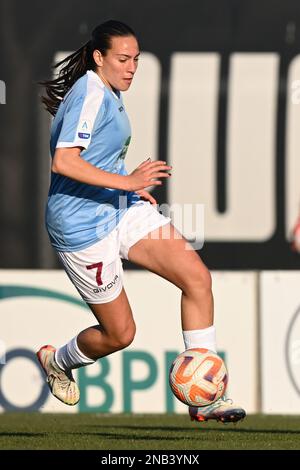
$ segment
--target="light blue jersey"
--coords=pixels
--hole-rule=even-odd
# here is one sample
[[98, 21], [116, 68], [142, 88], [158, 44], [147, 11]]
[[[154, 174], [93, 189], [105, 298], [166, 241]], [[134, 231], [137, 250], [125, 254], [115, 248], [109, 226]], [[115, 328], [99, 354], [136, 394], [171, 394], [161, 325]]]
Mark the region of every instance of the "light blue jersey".
[[[107, 88], [96, 73], [90, 70], [85, 75], [75, 82], [64, 98], [58, 109], [52, 124], [50, 145], [52, 159], [57, 147], [72, 147], [79, 146], [85, 148], [81, 153], [81, 157], [96, 167], [111, 173], [127, 174], [124, 161], [131, 136], [130, 124], [124, 108], [120, 93], [117, 95]], [[61, 175], [52, 173], [46, 215], [46, 225], [52, 245], [59, 251], [78, 251], [90, 246], [108, 235], [115, 227], [128, 208], [133, 204], [139, 201], [139, 196], [135, 193], [80, 183]]]

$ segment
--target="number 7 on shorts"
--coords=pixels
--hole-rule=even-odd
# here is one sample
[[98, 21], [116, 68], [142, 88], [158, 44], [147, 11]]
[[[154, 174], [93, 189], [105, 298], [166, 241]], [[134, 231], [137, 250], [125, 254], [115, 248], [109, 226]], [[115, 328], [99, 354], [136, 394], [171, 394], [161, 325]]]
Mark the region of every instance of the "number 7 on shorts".
[[98, 286], [101, 286], [103, 283], [101, 277], [102, 272], [103, 262], [98, 262], [100, 263], [95, 263], [91, 265], [86, 266], [86, 267], [88, 270], [92, 269], [96, 269], [97, 267], [96, 276], [96, 281]]

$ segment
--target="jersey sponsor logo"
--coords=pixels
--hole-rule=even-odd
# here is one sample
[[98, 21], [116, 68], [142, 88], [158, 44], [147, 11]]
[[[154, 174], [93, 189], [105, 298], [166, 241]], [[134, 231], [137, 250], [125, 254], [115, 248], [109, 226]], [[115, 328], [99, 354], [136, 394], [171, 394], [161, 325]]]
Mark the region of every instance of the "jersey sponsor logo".
[[119, 171], [126, 156], [129, 145], [130, 144], [131, 136], [129, 136], [126, 141], [122, 149], [122, 150], [114, 164], [114, 171]]
[[91, 121], [88, 119], [84, 118], [82, 119], [81, 120], [79, 126], [80, 130], [84, 131], [88, 131], [91, 127]]
[[82, 139], [89, 139], [91, 135], [91, 122], [87, 119], [82, 119], [80, 122], [78, 130], [78, 137]]
[[90, 137], [90, 133], [86, 133], [78, 132], [78, 137], [82, 139], [88, 139]]
[[93, 291], [95, 293], [103, 293], [112, 288], [116, 283], [116, 282], [119, 278], [119, 276], [117, 274], [114, 279], [111, 282], [104, 286], [99, 288], [94, 288]]

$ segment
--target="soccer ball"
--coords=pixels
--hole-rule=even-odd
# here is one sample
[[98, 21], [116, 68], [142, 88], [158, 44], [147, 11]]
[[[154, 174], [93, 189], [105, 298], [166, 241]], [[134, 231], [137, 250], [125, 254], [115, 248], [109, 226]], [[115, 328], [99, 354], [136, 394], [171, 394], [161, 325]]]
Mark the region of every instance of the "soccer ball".
[[171, 388], [174, 394], [179, 400], [187, 405], [192, 406], [199, 407], [211, 404], [223, 396], [225, 392], [228, 379], [228, 375], [226, 367], [221, 357], [215, 353], [207, 349], [201, 348], [194, 348], [187, 350], [176, 357], [171, 366], [169, 376], [169, 380]]

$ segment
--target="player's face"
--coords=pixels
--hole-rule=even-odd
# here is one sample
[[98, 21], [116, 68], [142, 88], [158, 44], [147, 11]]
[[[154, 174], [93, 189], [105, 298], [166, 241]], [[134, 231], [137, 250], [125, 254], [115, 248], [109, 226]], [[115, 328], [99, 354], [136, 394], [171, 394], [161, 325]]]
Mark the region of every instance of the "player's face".
[[138, 44], [136, 38], [132, 36], [127, 36], [125, 37], [112, 37], [111, 42], [111, 47], [105, 56], [101, 56], [101, 61], [102, 65], [98, 68], [100, 74], [108, 83], [114, 89], [121, 91], [126, 91], [130, 86], [138, 65], [138, 58], [140, 53]]

